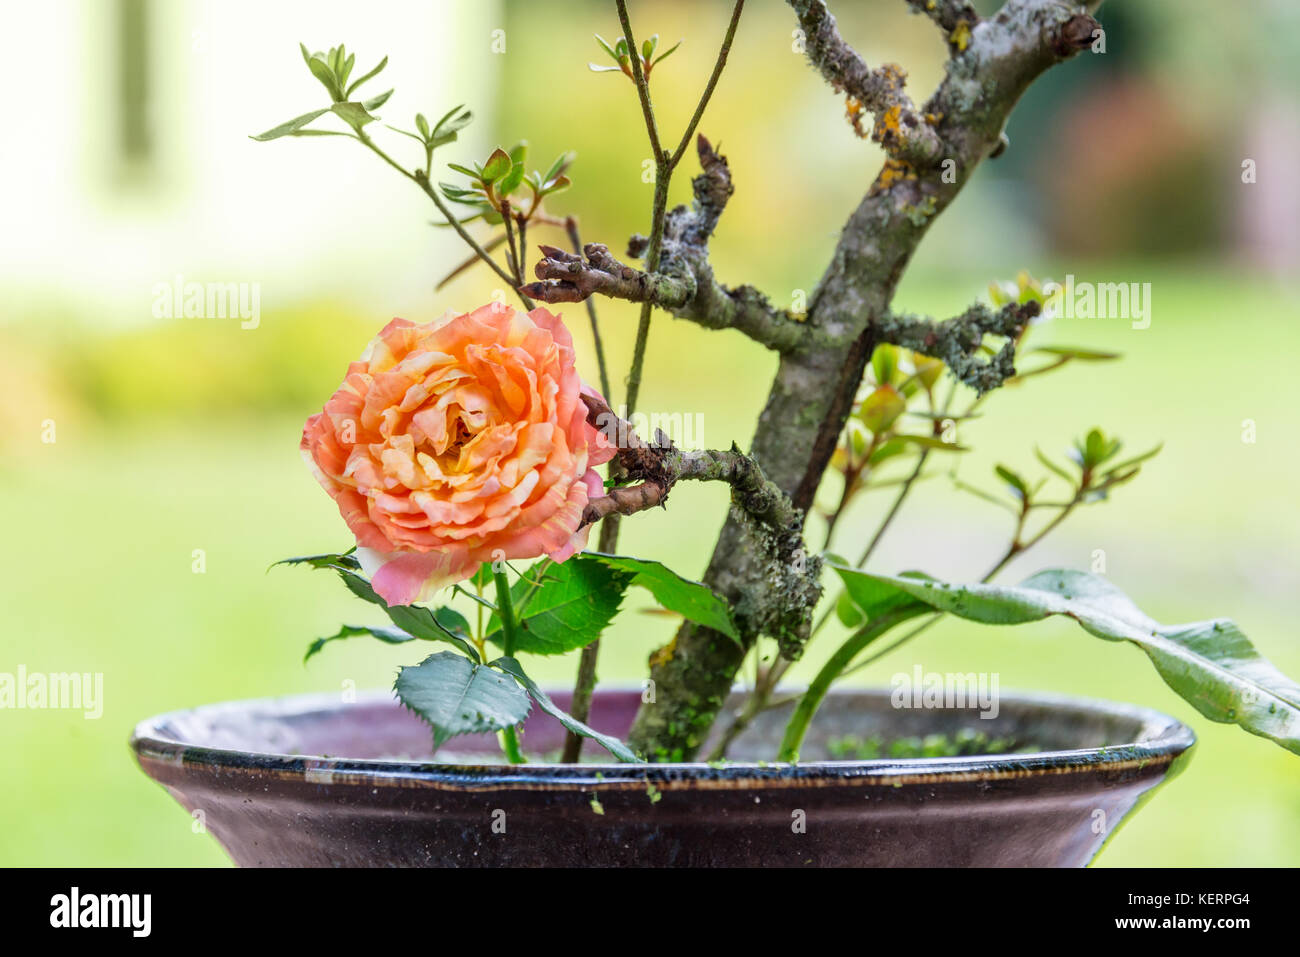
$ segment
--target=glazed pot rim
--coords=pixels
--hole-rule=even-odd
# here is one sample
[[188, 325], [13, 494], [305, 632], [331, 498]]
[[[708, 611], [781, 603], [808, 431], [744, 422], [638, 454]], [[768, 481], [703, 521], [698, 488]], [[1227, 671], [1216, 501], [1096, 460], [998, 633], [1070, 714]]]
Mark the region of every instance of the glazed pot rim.
[[[163, 713], [137, 723], [129, 742], [139, 761], [214, 771], [263, 773], [315, 783], [402, 787], [471, 788], [617, 789], [655, 787], [723, 788], [860, 784], [885, 786], [1030, 777], [1085, 772], [1143, 770], [1171, 765], [1194, 746], [1197, 737], [1187, 725], [1161, 712], [1130, 704], [1051, 693], [1002, 693], [1002, 705], [1070, 710], [1139, 723], [1134, 741], [1097, 747], [1023, 753], [924, 758], [814, 761], [796, 763], [762, 762], [587, 763], [571, 764], [532, 762], [522, 765], [478, 765], [378, 758], [349, 758], [230, 749], [186, 742], [168, 730], [180, 718], [252, 711], [271, 719], [394, 701], [391, 691], [359, 692], [355, 703], [342, 704], [336, 691], [223, 702]], [[888, 698], [888, 689], [833, 689], [831, 698]], [[639, 687], [607, 686], [597, 693], [642, 693]]]

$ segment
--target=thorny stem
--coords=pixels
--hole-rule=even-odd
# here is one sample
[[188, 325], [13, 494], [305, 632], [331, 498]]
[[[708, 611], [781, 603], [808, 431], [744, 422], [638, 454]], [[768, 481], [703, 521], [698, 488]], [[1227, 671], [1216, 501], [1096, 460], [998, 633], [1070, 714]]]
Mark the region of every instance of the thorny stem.
[[[639, 59], [625, 0], [616, 0], [616, 5], [625, 40], [633, 54], [630, 58], [636, 87], [656, 167], [655, 186], [651, 218], [651, 235], [645, 261], [647, 272], [656, 272], [661, 252], [664, 223], [671, 170], [660, 140], [647, 80]], [[651, 303], [642, 303], [634, 346], [632, 362], [626, 382], [625, 416], [633, 415], [638, 397], [645, 354], [648, 341]]]
[[518, 245], [519, 251], [516, 272], [521, 282], [526, 271], [527, 249], [526, 239], [529, 216], [521, 213], [517, 216], [516, 220], [518, 227]]
[[645, 122], [656, 166], [661, 166], [665, 163], [666, 157], [661, 145], [646, 76], [643, 71], [632, 30], [625, 0], [616, 0], [616, 7], [625, 40], [633, 56], [630, 57], [634, 80]]
[[[652, 304], [647, 301], [642, 304], [639, 316], [632, 361], [626, 381], [625, 416], [633, 416], [638, 399], [650, 327]], [[657, 174], [652, 213], [652, 230], [646, 260], [647, 272], [654, 273], [657, 269], [661, 253], [668, 188], [668, 177], [666, 173]]]

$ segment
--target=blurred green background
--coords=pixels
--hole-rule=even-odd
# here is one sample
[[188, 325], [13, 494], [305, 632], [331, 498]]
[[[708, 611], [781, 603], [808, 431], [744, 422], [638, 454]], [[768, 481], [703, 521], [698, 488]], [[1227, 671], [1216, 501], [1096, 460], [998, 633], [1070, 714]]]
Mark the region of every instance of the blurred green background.
[[[346, 547], [346, 528], [297, 455], [301, 421], [321, 406], [370, 337], [394, 314], [422, 321], [484, 302], [495, 286], [481, 268], [435, 293], [434, 284], [463, 254], [422, 195], [354, 143], [333, 138], [254, 143], [246, 137], [323, 103], [296, 50], [347, 42], [362, 70], [386, 53], [391, 65], [373, 88], [398, 90], [381, 112], [395, 126], [468, 102], [478, 119], [439, 161], [481, 160], [493, 146], [527, 138], [537, 167], [573, 148], [573, 187], [550, 205], [615, 250], [645, 225], [652, 187], [640, 179], [648, 151], [630, 82], [585, 68], [600, 55], [591, 34], [619, 35], [611, 3], [281, 3], [116, 0], [9, 8], [24, 36], [9, 67], [43, 92], [10, 117], [0, 168], [5, 227], [0, 233], [0, 369], [7, 387], [0, 413], [0, 587], [5, 615], [0, 672], [102, 672], [105, 710], [97, 721], [69, 711], [1, 711], [0, 865], [223, 865], [225, 856], [166, 793], [139, 773], [125, 745], [132, 723], [157, 712], [228, 699], [388, 684], [410, 652], [356, 641], [337, 645], [303, 667], [306, 642], [370, 613], [327, 576], [266, 566], [284, 556]], [[1072, 367], [994, 396], [963, 432], [962, 478], [992, 488], [996, 461], [1039, 475], [1031, 449], [1060, 450], [1093, 424], [1119, 434], [1133, 452], [1164, 440], [1164, 452], [1110, 502], [1084, 511], [1004, 576], [1013, 581], [1038, 566], [1088, 564], [1104, 548], [1108, 575], [1161, 621], [1231, 616], [1282, 670], [1299, 674], [1296, 487], [1300, 274], [1297, 10], [1279, 1], [1207, 6], [1190, 18], [1174, 0], [1105, 5], [1106, 49], [1056, 69], [1028, 94], [1009, 125], [1010, 151], [982, 168], [955, 207], [937, 222], [903, 282], [897, 308], [951, 315], [1023, 268], [1040, 277], [1152, 283], [1152, 325], [1138, 331], [1123, 320], [1059, 320], [1035, 332], [1038, 342], [1122, 351], [1123, 362]], [[1189, 769], [1131, 822], [1099, 862], [1104, 865], [1294, 865], [1300, 861], [1300, 761], [1268, 742], [1204, 720], [1164, 687], [1137, 649], [1098, 641], [1061, 622], [1006, 631], [947, 621], [853, 680], [883, 685], [895, 671], [996, 671], [1003, 689], [1039, 689], [1138, 702], [1188, 720], [1202, 740]], [[844, 122], [843, 106], [793, 49], [793, 16], [776, 0], [752, 0], [703, 131], [729, 157], [737, 190], [712, 247], [721, 280], [759, 285], [780, 305], [814, 288], [843, 222], [874, 176], [882, 155]], [[641, 409], [702, 416], [706, 446], [748, 443], [775, 361], [740, 336], [657, 317], [650, 344]], [[1006, 515], [957, 491], [941, 473], [920, 486], [877, 553], [874, 568], [978, 576], [1006, 544]], [[686, 43], [652, 78], [661, 127], [671, 140], [694, 108], [729, 11], [724, 3], [634, 2], [636, 31]], [[622, 549], [699, 575], [725, 511], [725, 491], [701, 485], [675, 490], [669, 510], [626, 521]], [[918, 100], [941, 78], [944, 50], [932, 24], [887, 1], [832, 6], [868, 62], [902, 62]], [[256, 329], [231, 318], [154, 318], [155, 285], [196, 281], [258, 283], [262, 304]], [[674, 627], [634, 594], [602, 647], [602, 679], [633, 683]], [[618, 402], [635, 324], [634, 306], [599, 303]], [[856, 555], [891, 498], [875, 491], [858, 502], [836, 545]], [[567, 309], [588, 381], [596, 379], [586, 314]], [[531, 667], [554, 684], [568, 683], [577, 660], [543, 660]], [[826, 633], [791, 676], [806, 681], [835, 639]], [[673, 185], [674, 202], [689, 199], [690, 157]], [[379, 131], [397, 158], [414, 163], [403, 138]], [[564, 244], [560, 232], [537, 230], [533, 240]], [[1255, 161], [1257, 182], [1241, 182], [1245, 159]]]

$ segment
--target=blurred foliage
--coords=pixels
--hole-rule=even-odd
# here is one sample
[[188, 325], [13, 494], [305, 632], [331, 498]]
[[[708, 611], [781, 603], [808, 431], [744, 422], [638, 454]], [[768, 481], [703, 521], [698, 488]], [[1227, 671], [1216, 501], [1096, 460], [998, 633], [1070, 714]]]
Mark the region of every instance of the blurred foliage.
[[257, 329], [240, 330], [237, 320], [191, 319], [117, 332], [79, 330], [66, 327], [40, 345], [28, 343], [39, 366], [49, 369], [55, 389], [82, 411], [105, 419], [197, 421], [209, 417], [234, 417], [292, 409], [305, 415], [319, 408], [341, 381], [349, 361], [354, 360], [388, 317], [367, 317], [364, 321], [330, 303], [304, 303], [264, 315]]

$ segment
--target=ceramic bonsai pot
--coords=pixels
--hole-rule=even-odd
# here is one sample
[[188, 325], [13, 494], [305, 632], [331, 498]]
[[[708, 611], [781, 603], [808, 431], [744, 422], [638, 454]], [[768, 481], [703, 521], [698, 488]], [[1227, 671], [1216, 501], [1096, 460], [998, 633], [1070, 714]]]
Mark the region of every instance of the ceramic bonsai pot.
[[[142, 769], [190, 811], [202, 809], [209, 830], [239, 866], [1076, 866], [1088, 864], [1121, 822], [1187, 761], [1195, 739], [1189, 728], [1165, 715], [1131, 706], [1061, 697], [1003, 695], [994, 720], [962, 709], [903, 710], [892, 708], [888, 693], [847, 691], [830, 694], [808, 733], [799, 765], [768, 765], [757, 758], [774, 753], [786, 714], [769, 710], [734, 742], [728, 764], [499, 764], [494, 737], [455, 738], [435, 759], [428, 728], [382, 691], [343, 705], [336, 695], [227, 703], [159, 716], [139, 724], [130, 740]], [[863, 761], [828, 760], [827, 742], [845, 734], [891, 738], [979, 730], [1036, 750], [985, 756]], [[640, 701], [636, 690], [598, 691], [589, 722], [606, 733], [625, 734]], [[536, 708], [522, 729], [526, 752], [556, 754], [564, 731]], [[589, 742], [585, 754], [608, 756]], [[554, 693], [557, 704], [567, 708], [566, 694]]]

